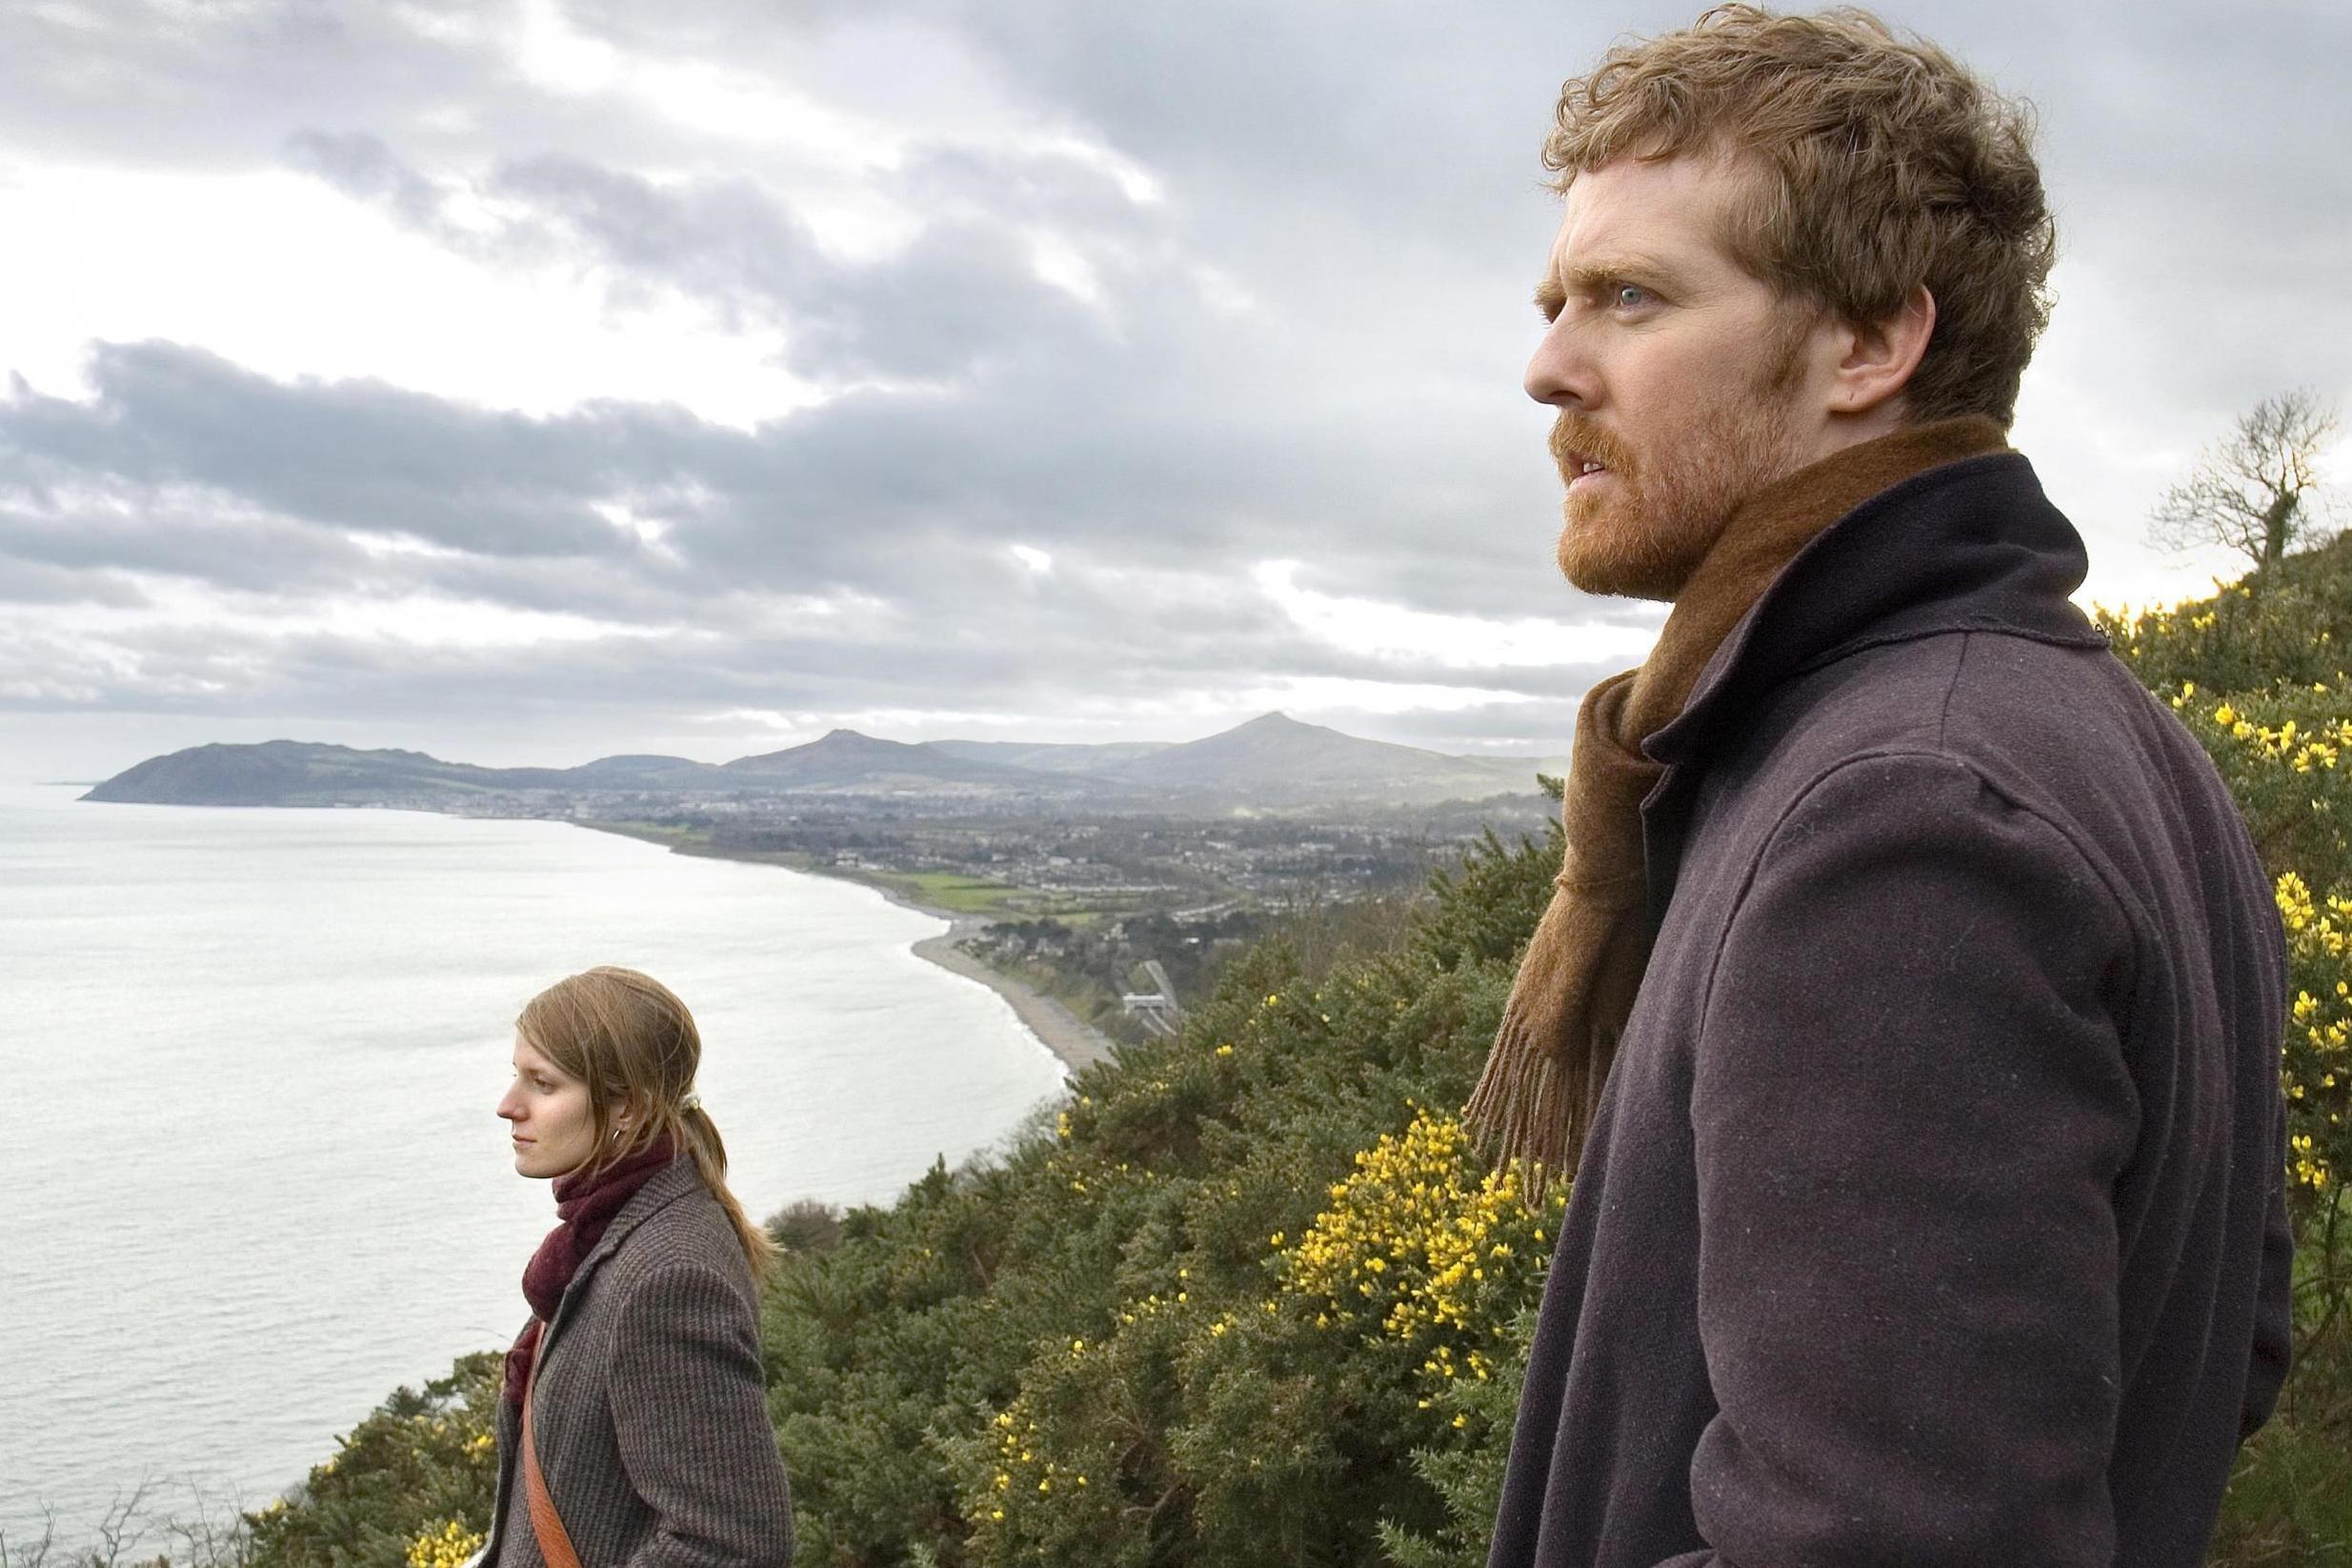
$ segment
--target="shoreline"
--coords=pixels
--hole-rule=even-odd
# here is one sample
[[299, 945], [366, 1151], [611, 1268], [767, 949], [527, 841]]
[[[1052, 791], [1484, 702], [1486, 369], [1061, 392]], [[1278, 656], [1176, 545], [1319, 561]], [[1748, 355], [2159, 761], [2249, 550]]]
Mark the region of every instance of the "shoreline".
[[948, 931], [911, 943], [913, 955], [946, 971], [987, 987], [1008, 1004], [1019, 1021], [1062, 1066], [1067, 1079], [1111, 1056], [1115, 1043], [1056, 998], [964, 953], [956, 943], [994, 923], [984, 916], [956, 913], [920, 902], [884, 881], [759, 855], [732, 855], [613, 825], [576, 821], [572, 825], [664, 846], [673, 853], [755, 865], [766, 865], [867, 888], [897, 907], [949, 923]]
[[878, 881], [810, 869], [809, 874], [871, 888], [893, 905], [950, 923], [948, 932], [915, 941], [910, 949], [915, 955], [949, 972], [978, 982], [1004, 998], [1018, 1019], [1065, 1067], [1068, 1076], [1110, 1057], [1115, 1044], [1058, 999], [962, 952], [957, 942], [995, 923], [985, 916], [955, 913], [915, 900], [897, 888]]
[[956, 945], [960, 939], [990, 923], [977, 917], [949, 915], [910, 903], [906, 907], [950, 919], [951, 931], [915, 942], [911, 950], [915, 955], [945, 970], [986, 986], [1006, 1001], [1021, 1023], [1064, 1065], [1067, 1077], [1111, 1057], [1113, 1041], [1080, 1018], [1063, 1002], [968, 955]]

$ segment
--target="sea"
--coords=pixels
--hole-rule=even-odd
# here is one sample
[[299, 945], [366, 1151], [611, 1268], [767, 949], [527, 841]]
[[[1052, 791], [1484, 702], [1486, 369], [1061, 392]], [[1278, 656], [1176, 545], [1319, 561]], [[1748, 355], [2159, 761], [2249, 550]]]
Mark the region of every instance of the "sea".
[[[910, 953], [944, 924], [859, 886], [774, 868], [694, 857], [568, 824], [357, 810], [205, 809], [79, 803], [72, 788], [0, 786], [0, 1531], [13, 1552], [53, 1525], [59, 1544], [89, 1540], [112, 1511], [157, 1518], [262, 1506], [335, 1451], [336, 1439], [393, 1390], [443, 1374], [460, 1353], [506, 1345], [525, 1320], [520, 1268], [553, 1218], [549, 1185], [516, 1176], [494, 1105], [508, 1081], [513, 1018], [536, 990], [594, 963], [623, 963], [657, 976], [688, 1001], [705, 1040], [699, 1092], [729, 1146], [732, 1186], [756, 1217], [801, 1197], [843, 1205], [886, 1202], [942, 1157], [952, 1166], [998, 1144], [1059, 1093], [1064, 1072], [997, 995]], [[151, 1523], [147, 1556], [171, 1546]]]

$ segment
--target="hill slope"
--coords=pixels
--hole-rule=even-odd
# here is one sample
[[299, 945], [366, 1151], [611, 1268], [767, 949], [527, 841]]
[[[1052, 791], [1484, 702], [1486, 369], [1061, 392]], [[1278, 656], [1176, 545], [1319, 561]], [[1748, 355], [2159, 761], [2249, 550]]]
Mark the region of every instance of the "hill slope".
[[734, 783], [718, 769], [682, 758], [640, 755], [607, 758], [573, 769], [494, 769], [444, 761], [422, 753], [399, 750], [363, 750], [320, 743], [276, 740], [253, 745], [208, 744], [149, 759], [93, 787], [81, 798], [102, 802], [232, 806], [313, 806], [374, 804], [453, 805], [498, 793], [641, 791], [684, 792], [730, 788]]
[[1329, 728], [1302, 723], [1276, 712], [1198, 741], [1174, 746], [1105, 770], [1104, 776], [1139, 787], [1175, 792], [1220, 792], [1270, 801], [1372, 798], [1417, 803], [1535, 793], [1536, 762], [1462, 757], [1352, 736]]
[[949, 754], [933, 747], [876, 738], [847, 729], [835, 729], [814, 742], [777, 752], [737, 759], [722, 766], [727, 774], [772, 787], [798, 790], [911, 790], [952, 785], [1022, 789], [1037, 786], [1040, 777], [1025, 771]]
[[811, 743], [714, 765], [658, 755], [619, 754], [570, 769], [488, 768], [445, 761], [420, 753], [280, 740], [255, 745], [208, 744], [143, 761], [87, 792], [86, 800], [215, 806], [392, 805], [452, 808], [500, 794], [722, 794], [740, 796], [804, 793], [1051, 801], [1060, 806], [1112, 812], [1177, 805], [1216, 810], [1242, 803], [1281, 807], [1351, 804], [1406, 805], [1533, 793], [1538, 762], [1458, 757], [1367, 740], [1271, 714], [1198, 742], [1071, 746], [962, 742], [903, 743], [839, 728]]
[[1168, 749], [1168, 742], [1119, 742], [1096, 744], [995, 742], [946, 739], [925, 743], [929, 748], [954, 756], [1035, 772], [1054, 774], [1095, 774]]

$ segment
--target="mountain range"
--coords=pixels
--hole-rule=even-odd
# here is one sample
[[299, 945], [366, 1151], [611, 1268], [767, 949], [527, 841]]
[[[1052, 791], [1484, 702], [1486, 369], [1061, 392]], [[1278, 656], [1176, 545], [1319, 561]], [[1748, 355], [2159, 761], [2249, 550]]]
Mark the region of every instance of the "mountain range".
[[441, 809], [505, 797], [609, 796], [649, 794], [742, 798], [792, 795], [930, 797], [978, 804], [1025, 801], [1103, 811], [1336, 805], [1418, 805], [1535, 793], [1537, 773], [1560, 774], [1565, 760], [1457, 756], [1358, 737], [1272, 713], [1190, 743], [1044, 744], [962, 741], [897, 742], [840, 728], [803, 745], [714, 765], [664, 755], [616, 754], [573, 768], [490, 768], [444, 761], [421, 753], [284, 740], [254, 744], [211, 744], [150, 758], [92, 788], [83, 798], [95, 801], [196, 805], [306, 806], [396, 805]]

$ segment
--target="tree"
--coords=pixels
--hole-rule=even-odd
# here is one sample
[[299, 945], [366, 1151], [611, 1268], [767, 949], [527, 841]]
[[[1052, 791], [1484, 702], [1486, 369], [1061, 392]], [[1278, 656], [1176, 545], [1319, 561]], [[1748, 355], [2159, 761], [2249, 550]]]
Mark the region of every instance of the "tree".
[[2309, 390], [2295, 390], [2264, 398], [2238, 419], [2230, 434], [2202, 452], [2187, 479], [2171, 486], [2150, 519], [2149, 537], [2162, 548], [2181, 551], [2219, 543], [2242, 552], [2261, 569], [2274, 566], [2293, 546], [2326, 531], [2316, 507], [2321, 450], [2339, 426], [2336, 409], [2321, 404]]

